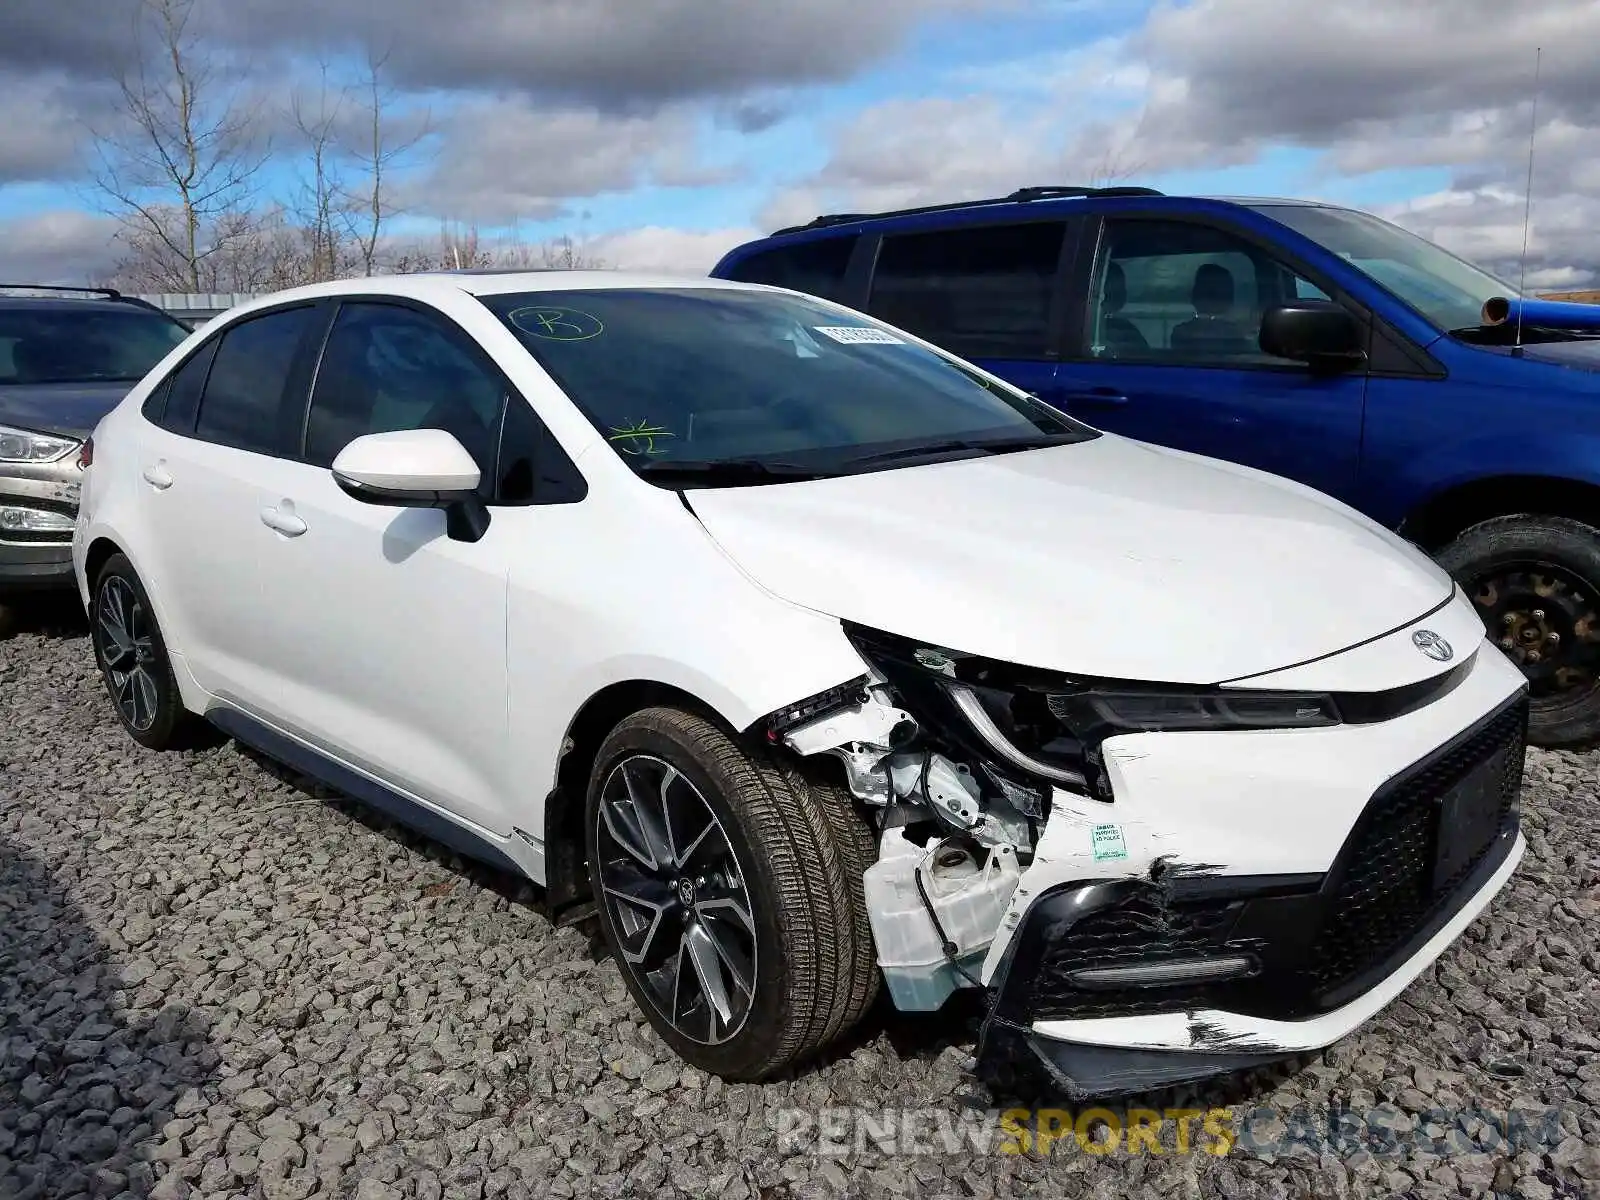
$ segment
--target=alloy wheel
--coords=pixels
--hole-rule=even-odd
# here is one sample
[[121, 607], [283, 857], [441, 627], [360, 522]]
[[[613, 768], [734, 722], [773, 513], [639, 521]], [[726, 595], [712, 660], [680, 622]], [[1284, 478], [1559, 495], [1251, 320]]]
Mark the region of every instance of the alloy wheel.
[[756, 987], [757, 951], [753, 911], [745, 876], [722, 822], [695, 785], [667, 761], [637, 753], [617, 763], [605, 781], [599, 798], [598, 871], [608, 912], [623, 963], [664, 1020], [683, 1038], [713, 1046], [736, 1036], [749, 1017]]
[[107, 576], [101, 587], [95, 631], [95, 640], [110, 686], [112, 697], [125, 723], [135, 732], [150, 730], [157, 716], [159, 695], [154, 670], [156, 660], [152, 626], [145, 608], [128, 582], [119, 575]]

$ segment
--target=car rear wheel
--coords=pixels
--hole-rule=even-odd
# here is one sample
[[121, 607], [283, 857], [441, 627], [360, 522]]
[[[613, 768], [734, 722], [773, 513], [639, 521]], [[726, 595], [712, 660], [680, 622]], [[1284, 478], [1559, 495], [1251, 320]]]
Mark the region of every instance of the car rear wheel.
[[184, 708], [164, 642], [147, 594], [130, 561], [119, 553], [107, 561], [95, 581], [90, 614], [92, 642], [96, 659], [118, 720], [133, 739], [150, 749], [168, 749], [185, 741], [195, 728], [196, 721]]
[[1588, 744], [1600, 737], [1600, 530], [1568, 518], [1527, 515], [1495, 518], [1470, 527], [1439, 553], [1438, 560], [1456, 578], [1483, 618], [1489, 639], [1506, 652], [1528, 678], [1530, 694], [1529, 741], [1538, 746], [1558, 747]]
[[860, 1019], [878, 992], [879, 982], [860, 879], [873, 839], [845, 792], [761, 754], [748, 752], [706, 718], [674, 708], [652, 708], [628, 717], [606, 738], [592, 771], [586, 807], [587, 858], [602, 929], [634, 999], [661, 1037], [689, 1064], [730, 1080], [763, 1080], [830, 1044]]

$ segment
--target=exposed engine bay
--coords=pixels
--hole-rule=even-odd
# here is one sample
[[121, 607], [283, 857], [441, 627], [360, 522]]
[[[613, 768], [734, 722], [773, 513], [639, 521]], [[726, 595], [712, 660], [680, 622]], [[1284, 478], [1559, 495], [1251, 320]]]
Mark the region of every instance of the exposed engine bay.
[[845, 784], [873, 821], [880, 853], [862, 883], [884, 979], [898, 1008], [919, 1011], [935, 1010], [959, 987], [985, 987], [1029, 900], [1026, 876], [1038, 853], [1048, 817], [1077, 835], [1070, 850], [1056, 833], [1054, 855], [1089, 860], [1096, 830], [1112, 830], [1119, 845], [1106, 874], [1134, 873], [1149, 868], [1157, 847], [1126, 844], [1139, 835], [1109, 822], [1110, 785], [1100, 767], [1099, 736], [1084, 740], [1065, 731], [1087, 724], [1055, 709], [1078, 702], [1061, 679], [856, 628], [850, 632], [871, 668], [865, 676], [774, 716], [768, 736], [803, 757], [828, 756], [840, 763]]
[[978, 766], [935, 749], [914, 717], [899, 705], [882, 679], [870, 679], [855, 704], [793, 728], [784, 739], [800, 755], [830, 754], [842, 762], [848, 787], [878, 817], [879, 859], [866, 873], [863, 884], [881, 968], [895, 1005], [902, 1010], [936, 1010], [958, 986], [981, 986], [978, 973], [1016, 891], [1023, 867], [1031, 861], [1045, 798], [1038, 793], [1005, 784]]

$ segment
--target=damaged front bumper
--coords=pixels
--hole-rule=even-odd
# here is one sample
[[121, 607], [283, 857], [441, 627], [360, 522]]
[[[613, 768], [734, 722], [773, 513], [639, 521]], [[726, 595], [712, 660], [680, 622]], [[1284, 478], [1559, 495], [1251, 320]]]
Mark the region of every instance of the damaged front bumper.
[[[1522, 833], [1511, 823], [1461, 883], [1398, 946], [1340, 979], [1318, 986], [1330, 969], [1316, 935], [1272, 942], [1267, 964], [1246, 979], [1156, 986], [1083, 989], [1086, 970], [1069, 965], [1128, 961], [1127, 950], [1156, 923], [1170, 926], [1142, 946], [1163, 944], [1193, 963], [1227, 960], [1250, 941], [1236, 936], [1241, 928], [1298, 921], [1307, 910], [1322, 907], [1327, 917], [1337, 916], [1328, 887], [1314, 892], [1276, 892], [1268, 882], [1188, 903], [1181, 888], [1167, 895], [1159, 884], [1123, 879], [1063, 885], [1038, 898], [1000, 969], [979, 1040], [978, 1071], [986, 1081], [1000, 1088], [1041, 1069], [1054, 1085], [1073, 1100], [1177, 1085], [1263, 1065], [1327, 1047], [1352, 1033], [1389, 1004], [1457, 938], [1509, 880], [1525, 849]], [[1182, 915], [1179, 923], [1156, 916], [1169, 907]], [[1140, 956], [1140, 966], [1158, 965], [1163, 958]], [[1209, 937], [1193, 931], [1214, 921]]]
[[961, 986], [984, 989], [989, 1003], [978, 1046], [978, 1073], [1000, 1088], [1020, 1070], [1043, 1068], [1056, 1088], [1078, 1099], [1168, 1086], [1292, 1057], [1337, 1042], [1386, 1006], [1452, 942], [1503, 886], [1523, 852], [1518, 806], [1527, 720], [1526, 683], [1505, 656], [1479, 647], [1451, 670], [1375, 712], [1372, 694], [1340, 698], [1341, 720], [1304, 728], [1124, 732], [1096, 741], [1077, 779], [1062, 778], [1059, 756], [1030, 770], [1023, 752], [991, 754], [1005, 735], [936, 702], [911, 676], [853, 682], [768, 732], [802, 755], [834, 754], [859, 802], [879, 812], [880, 856], [863, 879], [866, 903], [888, 989], [900, 1009], [932, 1010]]
[[[1363, 808], [1328, 870], [1319, 874], [1232, 875], [1157, 859], [1141, 875], [1061, 880], [1027, 898], [1011, 939], [994, 950], [985, 973], [991, 1004], [979, 1039], [979, 1073], [999, 1087], [1038, 1067], [1068, 1096], [1084, 1098], [1169, 1086], [1274, 1062], [1329, 1046], [1361, 1026], [1391, 1002], [1459, 936], [1508, 881], [1525, 850], [1518, 808], [1528, 701], [1521, 691], [1463, 733], [1386, 781]], [[1040, 849], [1049, 858], [1049, 829]]]

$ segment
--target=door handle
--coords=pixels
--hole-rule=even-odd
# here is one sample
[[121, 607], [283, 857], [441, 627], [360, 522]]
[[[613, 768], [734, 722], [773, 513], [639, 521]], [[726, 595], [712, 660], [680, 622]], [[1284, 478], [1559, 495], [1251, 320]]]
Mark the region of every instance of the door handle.
[[142, 476], [145, 481], [157, 490], [164, 490], [172, 486], [174, 479], [161, 461], [154, 465], [145, 467], [142, 471]]
[[307, 531], [309, 525], [291, 511], [285, 511], [273, 506], [266, 506], [259, 511], [263, 524], [286, 536], [293, 537], [301, 535]]
[[1065, 398], [1069, 400], [1089, 404], [1118, 405], [1128, 403], [1128, 397], [1114, 388], [1108, 387], [1100, 387], [1083, 390], [1065, 392]]

